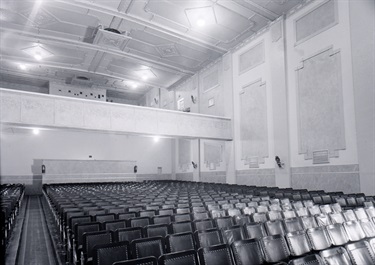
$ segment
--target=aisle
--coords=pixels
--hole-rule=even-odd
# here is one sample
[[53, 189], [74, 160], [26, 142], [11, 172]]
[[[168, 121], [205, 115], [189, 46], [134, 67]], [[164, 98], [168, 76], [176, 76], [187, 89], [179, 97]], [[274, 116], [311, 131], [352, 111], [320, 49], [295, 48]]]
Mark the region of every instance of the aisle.
[[31, 265], [46, 265], [57, 264], [52, 244], [48, 231], [42, 207], [41, 198], [40, 196], [29, 196], [27, 201], [26, 210], [22, 233], [21, 237], [21, 241], [18, 253], [17, 260], [17, 264], [22, 265], [26, 264]]

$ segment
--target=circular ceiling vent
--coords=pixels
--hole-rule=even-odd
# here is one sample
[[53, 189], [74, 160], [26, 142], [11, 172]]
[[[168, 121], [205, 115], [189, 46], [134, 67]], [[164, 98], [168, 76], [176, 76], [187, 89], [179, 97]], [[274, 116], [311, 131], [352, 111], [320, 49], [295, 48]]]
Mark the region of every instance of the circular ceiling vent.
[[104, 30], [112, 32], [113, 33], [120, 34], [122, 33], [118, 30], [113, 28], [105, 28]]

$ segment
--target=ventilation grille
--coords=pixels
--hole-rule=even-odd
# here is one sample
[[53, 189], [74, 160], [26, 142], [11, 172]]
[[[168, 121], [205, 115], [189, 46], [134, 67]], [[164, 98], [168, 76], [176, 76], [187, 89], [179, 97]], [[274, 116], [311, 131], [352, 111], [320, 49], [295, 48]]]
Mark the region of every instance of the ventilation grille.
[[313, 151], [313, 164], [320, 164], [329, 163], [329, 154], [328, 150], [321, 150], [319, 151]]
[[75, 86], [88, 87], [92, 87], [93, 83], [93, 81], [91, 79], [84, 76], [74, 76], [71, 80], [67, 80], [67, 82], [65, 83], [70, 84]]
[[259, 161], [258, 157], [250, 157], [249, 156], [248, 161], [249, 168], [259, 168]]

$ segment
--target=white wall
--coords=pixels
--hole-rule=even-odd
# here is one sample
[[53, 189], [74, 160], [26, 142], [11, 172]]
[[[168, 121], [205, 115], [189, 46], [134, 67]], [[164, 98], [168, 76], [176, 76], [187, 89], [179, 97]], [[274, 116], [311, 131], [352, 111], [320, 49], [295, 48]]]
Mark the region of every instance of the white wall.
[[375, 1], [371, 0], [351, 0], [349, 13], [350, 17], [351, 42], [353, 69], [353, 80], [357, 132], [356, 130], [360, 178], [360, 185], [361, 191], [367, 194], [375, 194], [375, 99], [375, 76], [374, 78], [375, 69], [374, 65], [375, 59]]
[[[339, 151], [339, 157], [335, 158], [330, 158], [330, 165], [358, 164], [357, 153], [354, 110], [352, 67], [352, 62], [350, 41], [349, 12], [349, 1], [335, 1], [337, 16], [337, 23], [331, 27], [323, 31], [300, 43], [296, 43], [296, 39], [295, 20], [304, 16], [321, 5], [325, 1], [316, 1], [288, 17], [286, 21], [287, 53], [288, 89], [290, 136], [291, 162], [293, 167], [313, 166], [311, 159], [305, 159], [304, 154], [299, 154], [299, 137], [298, 116], [300, 110], [298, 104], [297, 68], [303, 64], [303, 61], [316, 54], [331, 47], [333, 51], [339, 51], [341, 60], [341, 81], [342, 87], [344, 124], [346, 148]], [[329, 110], [329, 106], [324, 106], [316, 102], [317, 107], [323, 107]], [[321, 102], [327, 102], [322, 100], [330, 95], [321, 95], [322, 98]], [[319, 139], [310, 139], [310, 141], [315, 141]], [[317, 78], [323, 78], [318, 75]], [[335, 101], [332, 98], [328, 100]]]
[[171, 139], [161, 139], [156, 143], [152, 137], [146, 137], [83, 132], [67, 131], [54, 131], [42, 130], [39, 135], [33, 135], [31, 130], [19, 130], [15, 133], [5, 132], [1, 133], [1, 176], [14, 176], [33, 175], [32, 169], [33, 159], [89, 159], [89, 155], [92, 155], [92, 159], [101, 160], [136, 160], [138, 167], [138, 174], [157, 174], [157, 167], [162, 167], [163, 173], [171, 174]]

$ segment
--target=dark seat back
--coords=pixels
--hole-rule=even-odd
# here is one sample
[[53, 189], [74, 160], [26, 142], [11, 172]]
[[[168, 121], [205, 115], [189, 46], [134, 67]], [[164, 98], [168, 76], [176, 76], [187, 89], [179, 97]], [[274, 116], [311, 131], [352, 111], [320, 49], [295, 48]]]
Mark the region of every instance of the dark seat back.
[[173, 233], [194, 232], [193, 223], [190, 221], [184, 221], [182, 222], [177, 222], [171, 223], [171, 229]]
[[114, 262], [128, 260], [130, 256], [130, 251], [129, 242], [125, 241], [121, 242], [105, 244], [96, 245], [93, 250], [93, 265], [112, 265]]
[[221, 229], [221, 233], [224, 241], [224, 243], [229, 244], [233, 243], [234, 241], [246, 239], [246, 236], [244, 230], [242, 226], [232, 226], [232, 227]]
[[113, 263], [113, 265], [157, 265], [157, 259], [154, 257], [145, 257], [147, 258], [134, 259], [126, 261], [122, 261]]
[[131, 228], [123, 228], [119, 229], [115, 232], [116, 240], [120, 242], [125, 241], [132, 242], [133, 240], [143, 238], [143, 229], [140, 227], [135, 227]]
[[242, 240], [236, 241], [231, 244], [231, 248], [234, 255], [234, 257], [236, 264], [247, 264], [258, 265], [263, 264], [264, 259], [263, 261], [262, 252], [259, 243], [258, 239], [245, 239], [247, 240]]
[[158, 258], [165, 253], [165, 242], [163, 237], [148, 237], [150, 238], [136, 239], [131, 242], [131, 246], [132, 254], [133, 258], [142, 258], [152, 256]]
[[128, 221], [128, 226], [131, 227], [144, 227], [152, 223], [150, 217], [136, 217], [134, 218], [130, 218]]
[[97, 215], [94, 217], [95, 221], [103, 223], [103, 222], [107, 221], [111, 221], [115, 220], [115, 215], [114, 213], [111, 213], [107, 214], [103, 214]]
[[167, 243], [167, 251], [170, 252], [175, 252], [188, 250], [195, 249], [195, 243], [193, 234], [191, 232], [187, 232], [185, 233], [181, 233], [168, 235], [166, 239]]
[[196, 231], [195, 234], [196, 242], [199, 248], [200, 247], [207, 247], [224, 243], [219, 230], [217, 229], [207, 229], [209, 230], [200, 231]]
[[158, 263], [160, 265], [188, 265], [199, 264], [197, 256], [197, 252], [194, 250], [190, 250], [186, 251], [183, 251], [176, 253], [165, 254], [160, 257]]
[[220, 229], [221, 228], [226, 228], [234, 226], [234, 221], [232, 217], [231, 216], [227, 216], [225, 217], [220, 217], [215, 219], [216, 227]]
[[261, 238], [265, 236], [267, 236], [267, 234], [263, 224], [261, 223], [248, 223], [250, 224], [246, 224], [245, 227], [247, 235], [247, 238], [251, 239], [252, 238]]
[[293, 260], [288, 263], [288, 265], [325, 265], [323, 261], [319, 255], [313, 254], [314, 255], [310, 255], [306, 256], [296, 259]]
[[201, 248], [198, 250], [199, 258], [201, 265], [233, 265], [235, 264], [232, 257], [230, 249], [226, 244], [220, 244], [222, 245], [217, 245], [210, 247]]
[[114, 231], [118, 229], [125, 228], [126, 228], [126, 221], [124, 220], [114, 220], [112, 221], [107, 221], [103, 223], [103, 229], [106, 230]]
[[76, 224], [74, 229], [75, 233], [75, 240], [78, 246], [82, 245], [83, 241], [83, 234], [89, 232], [95, 232], [100, 231], [100, 225], [102, 225], [98, 222], [92, 222], [88, 223], [82, 223]]
[[287, 243], [282, 235], [275, 235], [271, 236], [263, 237], [260, 241], [261, 246], [264, 254], [265, 261], [268, 262], [279, 262], [287, 259], [290, 254]]
[[100, 231], [96, 232], [87, 232], [83, 234], [83, 253], [86, 254], [87, 259], [88, 259], [92, 258], [93, 254], [93, 250], [96, 245], [104, 244], [108, 244], [113, 242], [113, 235], [111, 231]]
[[197, 220], [193, 222], [195, 227], [196, 232], [197, 231], [200, 231], [214, 228], [215, 226], [214, 221], [211, 219], [206, 219], [204, 220]]
[[159, 224], [155, 225], [149, 225], [144, 228], [145, 233], [146, 237], [151, 237], [160, 236], [164, 237], [168, 235], [170, 230], [169, 225], [165, 224]]

